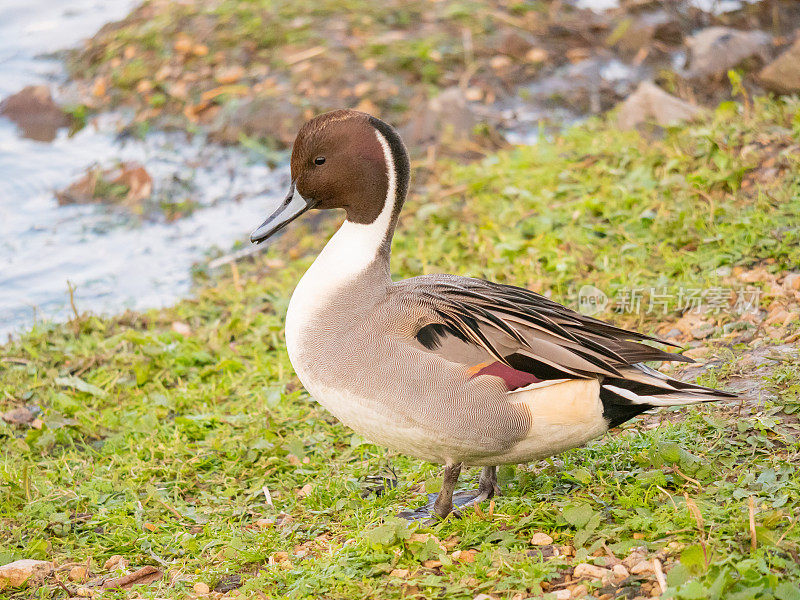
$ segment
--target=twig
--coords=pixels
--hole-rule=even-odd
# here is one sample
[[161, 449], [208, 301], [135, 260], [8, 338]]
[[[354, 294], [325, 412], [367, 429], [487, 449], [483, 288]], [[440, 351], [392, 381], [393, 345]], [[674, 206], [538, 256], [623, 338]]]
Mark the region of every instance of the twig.
[[661, 563], [658, 558], [654, 558], [653, 563], [656, 579], [661, 589], [661, 594], [665, 593], [667, 586]]
[[755, 526], [755, 506], [754, 497], [750, 494], [748, 503], [749, 515], [749, 526], [751, 542], [751, 552], [755, 552], [757, 545], [757, 536]]
[[672, 503], [674, 508], [677, 510], [677, 506], [672, 496], [668, 491], [661, 487], [657, 485], [656, 484], [656, 488], [667, 495]]
[[56, 576], [54, 578], [57, 584], [66, 592], [69, 597], [75, 597], [76, 595]]
[[223, 256], [213, 260], [208, 263], [208, 268], [214, 270], [226, 264], [263, 252], [268, 246], [254, 245]]
[[708, 567], [709, 563], [709, 558], [707, 552], [707, 546], [705, 536], [704, 520], [698, 506], [693, 499], [690, 498], [687, 493], [684, 493], [685, 500], [688, 508], [695, 520], [699, 531], [701, 547], [703, 551], [705, 566]]
[[688, 481], [695, 484], [696, 485], [701, 488], [702, 488], [702, 486], [699, 481], [688, 476], [684, 474], [676, 467], [675, 466], [674, 470], [676, 473]]
[[236, 262], [232, 261], [230, 264], [231, 270], [234, 286], [237, 292], [241, 292], [242, 289], [240, 280], [240, 276]]
[[777, 541], [775, 545], [779, 547], [780, 544], [789, 532], [793, 529], [797, 522], [796, 520], [793, 520], [790, 526], [789, 527], [781, 536]]
[[262, 486], [262, 490], [265, 496], [266, 503], [269, 507], [274, 508], [274, 506], [271, 494], [266, 485]]

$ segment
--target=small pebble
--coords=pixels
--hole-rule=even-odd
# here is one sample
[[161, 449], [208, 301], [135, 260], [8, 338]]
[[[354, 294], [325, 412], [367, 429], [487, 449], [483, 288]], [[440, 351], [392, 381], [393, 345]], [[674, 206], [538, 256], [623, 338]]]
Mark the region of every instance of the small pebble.
[[630, 570], [631, 573], [636, 575], [648, 573], [652, 573], [654, 571], [652, 561], [642, 560], [633, 566]]
[[71, 568], [68, 577], [70, 581], [74, 582], [81, 583], [85, 581], [87, 572], [85, 566], [76, 566]]
[[561, 589], [554, 592], [554, 597], [555, 595], [556, 600], [568, 600], [570, 599], [572, 595], [570, 591], [566, 589]]
[[609, 575], [610, 571], [607, 569], [586, 563], [581, 563], [576, 566], [573, 573], [574, 579], [589, 578], [595, 580], [603, 579]]
[[553, 538], [547, 534], [540, 532], [536, 532], [532, 537], [530, 541], [532, 545], [540, 546], [549, 545], [553, 543]]
[[588, 588], [583, 585], [576, 585], [571, 591], [571, 598], [584, 598], [588, 593]]
[[201, 595], [205, 595], [209, 593], [210, 589], [207, 584], [202, 582], [194, 583], [193, 589], [196, 594]]
[[628, 570], [625, 566], [621, 564], [617, 564], [612, 567], [612, 571], [615, 577], [620, 580], [627, 578], [630, 574]]
[[123, 565], [120, 564], [126, 562], [123, 556], [117, 554], [110, 557], [104, 564], [104, 570], [110, 570], [118, 567]]

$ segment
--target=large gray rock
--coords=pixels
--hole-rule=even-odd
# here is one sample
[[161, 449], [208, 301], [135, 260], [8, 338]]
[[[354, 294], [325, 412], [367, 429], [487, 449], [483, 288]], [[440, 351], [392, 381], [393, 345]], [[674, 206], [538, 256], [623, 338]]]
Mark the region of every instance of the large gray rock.
[[771, 36], [761, 31], [745, 31], [719, 26], [704, 29], [687, 39], [687, 44], [691, 51], [689, 68], [686, 75], [692, 78], [698, 78], [714, 76], [724, 74], [744, 61], [750, 58], [756, 57], [767, 63], [771, 57]]
[[699, 108], [667, 93], [652, 83], [645, 81], [640, 84], [636, 91], [618, 106], [617, 117], [618, 126], [622, 129], [632, 129], [643, 123], [653, 121], [662, 126], [667, 126], [692, 119], [700, 112]]
[[792, 46], [764, 68], [759, 75], [759, 79], [762, 84], [769, 89], [779, 93], [790, 93], [800, 91], [800, 31], [799, 29], [797, 40]]

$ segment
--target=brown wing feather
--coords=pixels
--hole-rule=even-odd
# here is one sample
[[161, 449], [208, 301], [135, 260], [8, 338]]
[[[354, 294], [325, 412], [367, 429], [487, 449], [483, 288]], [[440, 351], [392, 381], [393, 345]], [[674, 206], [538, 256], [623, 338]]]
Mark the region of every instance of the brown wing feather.
[[[430, 344], [426, 343], [430, 335], [452, 335], [465, 343], [477, 346], [493, 359], [509, 367], [509, 356], [519, 351], [555, 368], [564, 367], [565, 371], [587, 376], [597, 375], [620, 376], [620, 369], [639, 362], [664, 360], [693, 362], [688, 358], [641, 343], [645, 340], [674, 345], [644, 334], [623, 329], [597, 319], [581, 314], [529, 290], [482, 280], [450, 275], [430, 275], [405, 280], [394, 284], [393, 297], [418, 316], [417, 339], [431, 351]], [[439, 329], [431, 330], [428, 325], [437, 325]]]

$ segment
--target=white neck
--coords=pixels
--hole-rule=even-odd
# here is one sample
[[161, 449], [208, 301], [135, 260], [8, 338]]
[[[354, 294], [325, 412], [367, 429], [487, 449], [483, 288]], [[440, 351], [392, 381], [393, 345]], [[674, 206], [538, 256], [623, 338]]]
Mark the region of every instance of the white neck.
[[397, 176], [392, 154], [388, 142], [379, 131], [374, 131], [382, 147], [387, 168], [387, 191], [383, 208], [375, 220], [368, 224], [361, 224], [346, 220], [326, 245], [299, 283], [293, 295], [290, 310], [303, 312], [319, 305], [339, 288], [353, 280], [378, 261], [386, 261], [380, 267], [386, 269], [386, 284], [390, 282], [388, 263], [389, 253], [385, 244], [389, 244], [393, 226], [393, 213], [396, 200]]

